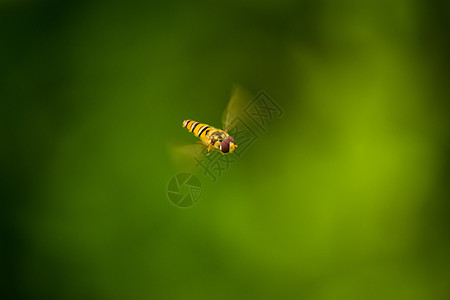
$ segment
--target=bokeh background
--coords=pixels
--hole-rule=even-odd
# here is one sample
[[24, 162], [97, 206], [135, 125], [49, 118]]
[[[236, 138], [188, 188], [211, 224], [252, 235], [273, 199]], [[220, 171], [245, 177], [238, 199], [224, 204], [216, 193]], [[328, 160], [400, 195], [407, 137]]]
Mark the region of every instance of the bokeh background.
[[[234, 1], [58, 1], [4, 0], [0, 2], [0, 63], [1, 181], [2, 289], [6, 299], [450, 299], [449, 112], [450, 5], [445, 1], [256, 0]], [[196, 139], [180, 126], [188, 118], [219, 126], [233, 83], [242, 83], [253, 95], [263, 89], [286, 111], [283, 117], [268, 124], [266, 133], [215, 183], [201, 177], [204, 189], [200, 203], [189, 209], [179, 209], [167, 201], [166, 188], [171, 177], [182, 170], [171, 159], [167, 145], [192, 143]]]

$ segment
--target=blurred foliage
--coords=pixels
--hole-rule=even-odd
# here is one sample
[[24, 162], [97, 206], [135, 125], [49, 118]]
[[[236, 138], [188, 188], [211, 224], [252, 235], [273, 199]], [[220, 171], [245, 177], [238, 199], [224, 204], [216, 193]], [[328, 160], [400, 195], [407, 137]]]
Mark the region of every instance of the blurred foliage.
[[[0, 108], [2, 209], [1, 224], [4, 279], [1, 286], [7, 298], [191, 299], [446, 299], [450, 298], [449, 181], [449, 35], [450, 5], [443, 1], [349, 1], [266, 1], [133, 1], [129, 2], [9, 0], [0, 2]], [[233, 83], [239, 82], [254, 94], [263, 89], [286, 111], [282, 119], [270, 122], [255, 144], [214, 183], [201, 176], [204, 189], [200, 202], [190, 209], [177, 209], [167, 200], [166, 187], [171, 177], [182, 170], [172, 163], [167, 144], [191, 144], [197, 139], [180, 126], [188, 118], [218, 127]]]

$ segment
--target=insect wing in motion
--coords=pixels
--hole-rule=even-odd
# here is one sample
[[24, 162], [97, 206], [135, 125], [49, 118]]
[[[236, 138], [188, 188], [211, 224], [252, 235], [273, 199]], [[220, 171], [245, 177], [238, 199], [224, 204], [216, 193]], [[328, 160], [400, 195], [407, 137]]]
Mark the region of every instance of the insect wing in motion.
[[244, 111], [245, 106], [250, 102], [251, 96], [249, 92], [246, 89], [239, 85], [235, 84], [232, 91], [231, 97], [222, 117], [222, 122], [223, 128], [225, 132], [229, 132], [232, 128], [233, 124], [238, 118], [244, 121], [248, 119]]
[[202, 144], [194, 143], [196, 144], [181, 145], [183, 146], [178, 145], [168, 144], [169, 153], [173, 164], [185, 170], [193, 170], [195, 167], [195, 161], [193, 158], [201, 159], [205, 148]]

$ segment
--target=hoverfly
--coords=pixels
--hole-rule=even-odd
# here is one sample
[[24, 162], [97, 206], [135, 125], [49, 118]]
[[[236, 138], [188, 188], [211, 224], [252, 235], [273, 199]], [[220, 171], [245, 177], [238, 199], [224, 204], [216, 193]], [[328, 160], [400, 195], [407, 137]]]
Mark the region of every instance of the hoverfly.
[[183, 123], [183, 127], [187, 128], [191, 132], [202, 140], [200, 143], [207, 146], [208, 153], [212, 149], [220, 151], [222, 154], [231, 153], [239, 146], [235, 144], [234, 140], [227, 132], [227, 130], [223, 130], [215, 128], [211, 126], [194, 121], [190, 120], [185, 120]]
[[204, 145], [207, 147], [208, 155], [210, 150], [220, 151], [224, 155], [228, 153], [232, 153], [238, 146], [232, 136], [228, 134], [233, 121], [240, 115], [242, 115], [243, 108], [247, 97], [247, 92], [241, 87], [236, 85], [233, 90], [231, 98], [223, 115], [222, 121], [224, 130], [215, 128], [209, 125], [190, 120], [185, 120], [182, 127], [186, 128], [202, 140], [197, 142]]

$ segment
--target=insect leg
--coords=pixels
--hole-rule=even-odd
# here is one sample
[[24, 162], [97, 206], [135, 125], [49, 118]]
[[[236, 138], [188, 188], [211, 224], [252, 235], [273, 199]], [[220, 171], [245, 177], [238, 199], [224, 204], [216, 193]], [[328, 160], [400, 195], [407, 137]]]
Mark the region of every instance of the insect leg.
[[197, 143], [201, 144], [207, 147], [207, 151], [208, 151], [207, 155], [209, 155], [211, 148], [211, 144], [201, 141], [197, 141]]

